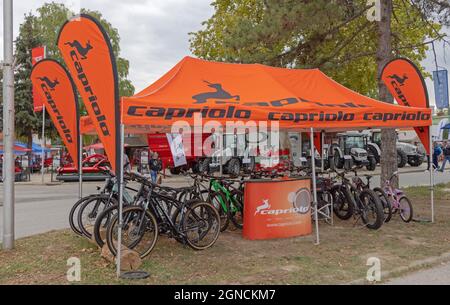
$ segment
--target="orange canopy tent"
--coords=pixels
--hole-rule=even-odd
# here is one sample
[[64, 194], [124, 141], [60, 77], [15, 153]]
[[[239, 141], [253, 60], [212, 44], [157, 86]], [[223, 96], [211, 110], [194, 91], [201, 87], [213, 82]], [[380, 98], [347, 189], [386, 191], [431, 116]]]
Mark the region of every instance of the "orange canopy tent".
[[317, 69], [305, 70], [276, 68], [257, 64], [235, 64], [206, 61], [190, 57], [186, 57], [157, 81], [134, 96], [122, 98], [122, 123], [127, 126], [151, 125], [156, 127], [167, 126], [181, 120], [194, 125], [194, 115], [201, 115], [203, 122], [216, 121], [223, 123], [227, 121], [277, 121], [282, 129], [306, 130], [312, 127], [318, 130], [340, 130], [351, 129], [413, 127], [431, 126], [432, 122], [431, 109], [400, 106], [381, 102], [361, 95], [337, 83]]

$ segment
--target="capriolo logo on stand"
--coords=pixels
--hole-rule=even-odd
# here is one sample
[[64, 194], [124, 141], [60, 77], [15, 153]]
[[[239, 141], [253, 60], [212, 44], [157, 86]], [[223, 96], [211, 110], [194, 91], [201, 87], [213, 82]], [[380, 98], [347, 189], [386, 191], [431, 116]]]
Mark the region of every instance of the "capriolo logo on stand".
[[289, 193], [287, 200], [293, 207], [286, 209], [271, 209], [270, 199], [264, 199], [261, 205], [257, 206], [254, 215], [278, 215], [298, 213], [301, 214], [307, 214], [310, 210], [311, 204], [310, 206], [311, 198], [310, 192], [307, 188], [303, 188], [295, 192]]

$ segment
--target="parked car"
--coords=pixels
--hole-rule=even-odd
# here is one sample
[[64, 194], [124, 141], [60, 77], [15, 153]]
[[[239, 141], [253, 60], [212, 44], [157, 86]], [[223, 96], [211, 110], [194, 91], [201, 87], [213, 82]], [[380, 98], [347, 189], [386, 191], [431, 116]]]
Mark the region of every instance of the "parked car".
[[[83, 181], [98, 181], [105, 180], [108, 176], [108, 172], [111, 168], [110, 162], [108, 160], [106, 156], [98, 154], [93, 155], [89, 156], [82, 161], [82, 165]], [[78, 171], [73, 163], [57, 168], [57, 174], [56, 179], [60, 181], [78, 181], [79, 177], [78, 175]]]

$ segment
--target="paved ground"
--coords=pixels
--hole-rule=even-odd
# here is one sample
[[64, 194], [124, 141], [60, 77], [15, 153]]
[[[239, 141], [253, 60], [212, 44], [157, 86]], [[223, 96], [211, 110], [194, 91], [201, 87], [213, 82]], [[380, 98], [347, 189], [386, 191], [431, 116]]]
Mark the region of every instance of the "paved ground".
[[450, 285], [450, 263], [445, 263], [447, 264], [442, 264], [433, 268], [414, 273], [400, 278], [394, 279], [386, 283], [386, 285]]

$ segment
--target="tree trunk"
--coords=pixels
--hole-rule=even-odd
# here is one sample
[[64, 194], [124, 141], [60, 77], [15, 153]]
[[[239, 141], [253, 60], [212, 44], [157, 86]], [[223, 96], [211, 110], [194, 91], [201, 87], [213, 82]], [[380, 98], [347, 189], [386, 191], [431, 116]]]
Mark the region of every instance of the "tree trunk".
[[[382, 71], [384, 67], [392, 58], [391, 27], [391, 18], [393, 10], [392, 0], [381, 0], [381, 20], [378, 24], [378, 31], [379, 43], [377, 53], [378, 76], [379, 98], [383, 102], [393, 103], [393, 99], [381, 78]], [[381, 154], [381, 185], [384, 185], [384, 182], [391, 177], [394, 172], [398, 170], [397, 161], [397, 156], [396, 143], [397, 137], [395, 129], [383, 129], [381, 135], [382, 140], [381, 143], [382, 156]], [[398, 180], [393, 183], [398, 184]]]
[[27, 172], [30, 172], [31, 174], [31, 163], [33, 154], [32, 149], [33, 140], [33, 136], [31, 131], [29, 131], [27, 135], [27, 148], [31, 151], [27, 152], [28, 158], [28, 167]]

